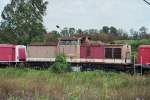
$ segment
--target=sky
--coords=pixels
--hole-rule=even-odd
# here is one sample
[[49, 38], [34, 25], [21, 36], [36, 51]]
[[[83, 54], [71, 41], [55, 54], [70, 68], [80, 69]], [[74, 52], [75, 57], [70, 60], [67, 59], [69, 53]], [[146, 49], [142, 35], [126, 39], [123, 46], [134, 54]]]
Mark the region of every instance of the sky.
[[[44, 24], [47, 30], [49, 31], [53, 30], [57, 30], [56, 25], [58, 25], [62, 28], [67, 27], [73, 27], [77, 29], [79, 28], [84, 29], [101, 29], [103, 25], [104, 26], [114, 26], [118, 28], [120, 28], [127, 31], [131, 29], [132, 28], [138, 30], [141, 26], [145, 26], [150, 29], [150, 6], [143, 2], [143, 0], [47, 0], [49, 3], [47, 7], [46, 15], [44, 18]], [[0, 14], [5, 5], [11, 1], [9, 0], [0, 0]], [[150, 1], [150, 0], [146, 0], [149, 1]]]

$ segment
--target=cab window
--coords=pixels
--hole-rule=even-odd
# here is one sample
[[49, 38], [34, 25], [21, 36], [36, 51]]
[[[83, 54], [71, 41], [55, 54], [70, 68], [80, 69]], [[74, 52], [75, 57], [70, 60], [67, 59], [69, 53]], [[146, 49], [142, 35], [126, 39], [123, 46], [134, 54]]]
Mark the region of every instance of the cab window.
[[78, 43], [78, 41], [72, 40], [62, 40], [61, 42], [60, 40], [60, 45], [77, 45]]

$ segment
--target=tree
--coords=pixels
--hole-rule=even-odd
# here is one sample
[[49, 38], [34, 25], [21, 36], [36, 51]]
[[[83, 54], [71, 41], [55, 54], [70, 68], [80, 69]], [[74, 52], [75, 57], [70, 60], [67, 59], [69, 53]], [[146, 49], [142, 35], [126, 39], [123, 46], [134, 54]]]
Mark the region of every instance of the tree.
[[84, 34], [88, 35], [89, 34], [89, 30], [87, 29], [83, 31], [83, 35]]
[[62, 29], [60, 33], [64, 36], [65, 36], [69, 35], [69, 31], [67, 27], [66, 27]]
[[146, 34], [148, 30], [146, 27], [143, 26], [139, 29], [140, 33]]
[[98, 30], [96, 29], [89, 29], [89, 34], [93, 34], [98, 33]]
[[55, 34], [59, 34], [59, 32], [55, 30], [54, 30], [49, 33]]
[[82, 29], [78, 29], [76, 33], [78, 34], [82, 34], [83, 33]]
[[102, 28], [102, 32], [105, 33], [109, 33], [109, 27], [107, 26], [103, 26]]
[[139, 31], [140, 38], [148, 38], [149, 37], [148, 34], [148, 29], [146, 27], [142, 26], [139, 30]]
[[72, 34], [70, 35], [75, 34], [76, 31], [75, 28], [69, 28], [69, 34]]
[[133, 29], [130, 29], [130, 32], [132, 39], [138, 39], [139, 34], [138, 33], [138, 32]]
[[60, 38], [60, 34], [56, 31], [55, 30], [51, 31], [51, 32], [44, 35], [45, 37], [44, 41], [47, 42], [51, 42], [51, 41], [55, 42], [53, 41], [58, 41], [58, 38]]
[[27, 44], [33, 41], [43, 41], [44, 35], [43, 33], [46, 33], [46, 31], [43, 25], [43, 17], [45, 14], [46, 8], [46, 4], [47, 6], [48, 2], [43, 0], [11, 0], [11, 3], [6, 5], [1, 15], [3, 20], [1, 26], [1, 27], [6, 33], [13, 34], [14, 38], [18, 41], [14, 41], [12, 42], [17, 42], [19, 44]]
[[129, 39], [129, 35], [122, 29], [118, 29], [117, 32], [119, 40], [120, 39], [126, 40]]
[[116, 35], [117, 35], [117, 29], [115, 27], [111, 26], [110, 29], [110, 33]]

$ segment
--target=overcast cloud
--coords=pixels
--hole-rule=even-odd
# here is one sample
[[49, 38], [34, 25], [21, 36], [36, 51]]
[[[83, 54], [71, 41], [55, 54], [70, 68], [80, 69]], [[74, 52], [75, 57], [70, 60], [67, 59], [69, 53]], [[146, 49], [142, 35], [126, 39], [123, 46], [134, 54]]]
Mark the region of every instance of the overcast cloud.
[[[100, 29], [101, 27], [105, 25], [110, 26], [114, 26], [128, 31], [131, 28], [137, 29], [142, 26], [146, 26], [146, 27], [150, 28], [150, 6], [146, 5], [143, 1], [144, 0], [46, 0], [50, 3], [48, 5], [47, 14], [44, 19], [44, 26], [45, 24], [47, 31], [56, 30], [56, 25], [60, 25], [62, 28], [65, 27], [72, 27], [85, 29], [94, 28]], [[0, 0], [0, 12], [1, 12], [3, 8], [10, 0]]]

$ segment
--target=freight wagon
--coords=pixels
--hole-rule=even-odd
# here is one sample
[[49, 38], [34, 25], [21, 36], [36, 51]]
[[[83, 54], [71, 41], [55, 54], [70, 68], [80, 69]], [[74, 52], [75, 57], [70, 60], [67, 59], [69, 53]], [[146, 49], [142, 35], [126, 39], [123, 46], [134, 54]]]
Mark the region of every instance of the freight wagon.
[[137, 60], [135, 66], [135, 67], [139, 68], [142, 67], [140, 68], [150, 69], [150, 45], [141, 45], [138, 47], [137, 54]]
[[0, 64], [14, 64], [26, 61], [26, 47], [22, 45], [18, 45], [6, 44], [0, 44]]

